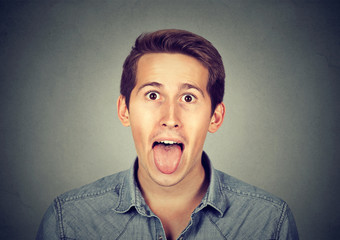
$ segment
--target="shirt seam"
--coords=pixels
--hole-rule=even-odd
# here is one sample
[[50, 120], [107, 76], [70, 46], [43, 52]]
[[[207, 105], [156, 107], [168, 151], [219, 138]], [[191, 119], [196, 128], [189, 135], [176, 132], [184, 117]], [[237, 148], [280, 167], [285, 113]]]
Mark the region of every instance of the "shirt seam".
[[67, 202], [82, 200], [88, 198], [92, 198], [104, 195], [110, 192], [115, 191], [116, 188], [120, 186], [119, 185], [118, 183], [115, 187], [111, 187], [107, 189], [96, 192], [84, 194], [72, 196], [64, 198], [60, 196], [58, 197], [60, 202], [66, 203]]
[[242, 191], [236, 190], [228, 186], [222, 185], [221, 187], [225, 190], [231, 193], [236, 194], [242, 196], [244, 196], [256, 199], [261, 199], [268, 202], [272, 203], [280, 207], [281, 208], [284, 201], [281, 200], [281, 201], [274, 200], [274, 199], [265, 195], [248, 192], [244, 192]]
[[211, 218], [207, 213], [203, 212], [203, 213], [209, 220], [216, 228], [221, 235], [221, 237], [222, 235], [224, 239], [227, 240], [227, 238], [223, 233], [219, 227], [217, 225]]
[[130, 217], [123, 230], [118, 236], [116, 239], [117, 240], [122, 236], [125, 231], [126, 231], [127, 227], [132, 220], [136, 215], [138, 213], [134, 212], [132, 216]]
[[62, 211], [61, 206], [60, 199], [57, 197], [55, 201], [55, 206], [57, 213], [58, 218], [59, 236], [61, 240], [66, 239], [66, 237], [64, 233], [63, 219], [62, 215]]
[[285, 218], [286, 218], [287, 215], [285, 214], [287, 209], [287, 205], [285, 202], [282, 208], [280, 218], [278, 223], [277, 228], [275, 239], [279, 239], [279, 234], [281, 230], [281, 228]]

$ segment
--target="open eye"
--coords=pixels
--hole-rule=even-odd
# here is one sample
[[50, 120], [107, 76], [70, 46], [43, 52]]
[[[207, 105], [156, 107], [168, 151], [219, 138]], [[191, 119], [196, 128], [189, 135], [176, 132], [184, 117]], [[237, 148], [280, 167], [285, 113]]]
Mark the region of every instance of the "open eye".
[[186, 94], [182, 96], [181, 100], [184, 102], [190, 103], [194, 101], [195, 100], [195, 96], [194, 96], [190, 94]]
[[158, 100], [160, 97], [159, 93], [155, 92], [148, 92], [146, 95], [148, 99], [153, 100]]

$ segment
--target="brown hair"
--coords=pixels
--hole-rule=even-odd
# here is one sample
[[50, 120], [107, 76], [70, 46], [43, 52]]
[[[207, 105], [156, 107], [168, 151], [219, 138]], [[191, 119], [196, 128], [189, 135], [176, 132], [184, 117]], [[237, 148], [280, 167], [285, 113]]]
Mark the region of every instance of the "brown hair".
[[181, 53], [193, 57], [201, 62], [209, 71], [209, 78], [207, 86], [207, 90], [211, 99], [212, 114], [213, 113], [217, 105], [222, 102], [224, 93], [224, 84], [225, 74], [222, 59], [215, 47], [208, 41], [202, 37], [187, 31], [172, 29], [167, 29], [154, 32], [141, 34], [136, 40], [134, 45], [130, 53], [123, 64], [123, 71], [121, 79], [120, 92], [124, 97], [128, 108], [129, 106], [130, 94], [136, 84], [136, 80], [137, 64], [140, 57], [145, 54], [150, 53]]

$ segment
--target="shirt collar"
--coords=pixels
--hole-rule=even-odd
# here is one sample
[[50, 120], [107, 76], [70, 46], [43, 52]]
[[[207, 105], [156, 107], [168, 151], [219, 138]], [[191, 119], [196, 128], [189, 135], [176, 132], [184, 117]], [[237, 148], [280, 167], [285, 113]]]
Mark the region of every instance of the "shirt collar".
[[[137, 179], [138, 159], [136, 159], [133, 165], [126, 173], [121, 183], [119, 193], [119, 198], [118, 202], [117, 207], [114, 208], [115, 212], [124, 213], [128, 211], [133, 207], [142, 215], [149, 216], [151, 212], [144, 199], [139, 189], [136, 179]], [[209, 186], [207, 192], [202, 200], [200, 205], [196, 208], [195, 212], [197, 212], [208, 206], [209, 206], [217, 210], [219, 217], [222, 217], [229, 206], [229, 202], [227, 197], [224, 193], [221, 182], [220, 175], [217, 170], [213, 168], [210, 160], [205, 152], [203, 152], [202, 157], [202, 163], [208, 176], [210, 181]]]
[[209, 186], [207, 192], [202, 200], [200, 206], [195, 210], [198, 211], [208, 206], [209, 206], [218, 211], [219, 217], [222, 217], [227, 209], [229, 208], [230, 204], [224, 190], [223, 190], [221, 181], [220, 177], [221, 175], [218, 170], [217, 170], [213, 167], [211, 162], [209, 158], [205, 152], [203, 152], [202, 157], [202, 163], [206, 172], [207, 173], [210, 180]]
[[138, 187], [137, 180], [136, 182], [137, 177], [138, 161], [138, 159], [136, 159], [133, 165], [126, 173], [121, 183], [119, 193], [118, 203], [117, 207], [114, 208], [115, 211], [120, 213], [124, 213], [130, 210], [130, 208], [134, 207], [140, 214], [144, 215], [148, 215], [149, 211], [144, 199]]

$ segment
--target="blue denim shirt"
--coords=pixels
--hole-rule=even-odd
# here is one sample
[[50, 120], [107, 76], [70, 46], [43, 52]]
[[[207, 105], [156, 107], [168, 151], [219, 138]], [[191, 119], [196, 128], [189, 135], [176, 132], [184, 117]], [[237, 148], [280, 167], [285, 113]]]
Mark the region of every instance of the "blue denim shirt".
[[[137, 185], [136, 179], [137, 159], [133, 168], [101, 179], [93, 183], [66, 193], [56, 198], [45, 214], [40, 226], [36, 239], [125, 239], [150, 239], [165, 240], [166, 236], [160, 220], [150, 209], [146, 203]], [[206, 194], [191, 216], [191, 220], [181, 234], [178, 239], [215, 239], [298, 239], [298, 234], [292, 213], [285, 202], [270, 194], [253, 186], [247, 184], [213, 168], [206, 154], [203, 153], [202, 162], [211, 181]]]

